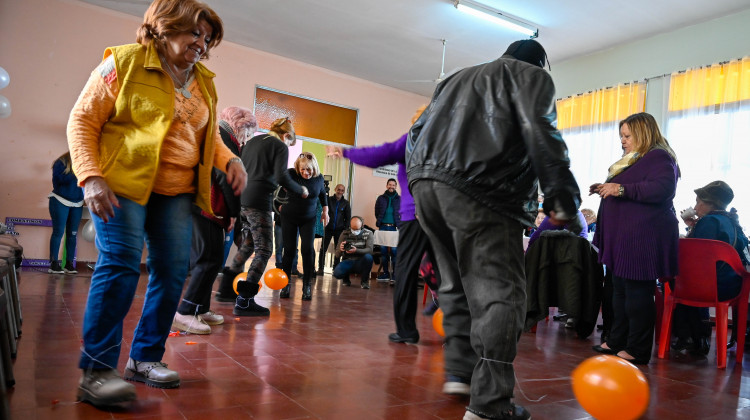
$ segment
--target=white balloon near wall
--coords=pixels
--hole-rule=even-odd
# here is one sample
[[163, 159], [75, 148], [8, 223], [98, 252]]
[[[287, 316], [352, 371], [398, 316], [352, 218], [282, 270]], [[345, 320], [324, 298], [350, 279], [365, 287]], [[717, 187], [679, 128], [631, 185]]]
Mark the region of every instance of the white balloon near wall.
[[11, 114], [11, 105], [9, 99], [2, 95], [0, 95], [0, 118], [6, 118], [10, 116]]
[[0, 89], [2, 89], [8, 86], [10, 82], [10, 77], [8, 73], [4, 68], [0, 67]]
[[96, 234], [95, 226], [94, 225], [93, 220], [89, 220], [84, 226], [81, 233], [83, 239], [89, 242], [94, 242]]

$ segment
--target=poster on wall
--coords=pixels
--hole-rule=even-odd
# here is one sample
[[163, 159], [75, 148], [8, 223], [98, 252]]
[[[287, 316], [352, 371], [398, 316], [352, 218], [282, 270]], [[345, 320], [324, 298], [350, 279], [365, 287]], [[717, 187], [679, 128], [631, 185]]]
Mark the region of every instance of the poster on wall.
[[373, 169], [373, 175], [378, 177], [387, 178], [391, 178], [396, 179], [398, 171], [398, 164], [387, 165], [383, 166]]

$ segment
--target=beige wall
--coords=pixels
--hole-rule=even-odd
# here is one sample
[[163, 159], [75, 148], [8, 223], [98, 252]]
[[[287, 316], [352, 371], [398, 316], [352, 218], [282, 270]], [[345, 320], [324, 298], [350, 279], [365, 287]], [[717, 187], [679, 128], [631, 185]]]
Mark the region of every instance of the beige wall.
[[[67, 149], [65, 131], [68, 114], [92, 69], [97, 65], [106, 46], [132, 43], [141, 19], [72, 0], [0, 0], [0, 64], [11, 76], [10, 86], [0, 92], [11, 101], [12, 116], [0, 121], [0, 142], [3, 156], [0, 172], [3, 180], [0, 184], [0, 221], [8, 217], [49, 218], [47, 196], [51, 188], [51, 163]], [[224, 41], [205, 64], [217, 74], [216, 83], [219, 95], [219, 109], [231, 105], [253, 106], [254, 85], [258, 84], [359, 109], [358, 145], [372, 145], [396, 139], [408, 129], [410, 117], [418, 106], [427, 102], [426, 98]], [[371, 169], [357, 168], [355, 174], [353, 212], [365, 216], [366, 223], [374, 225], [373, 207], [376, 196], [384, 191], [385, 179], [371, 176]], [[18, 228], [27, 258], [46, 258], [48, 252], [49, 228]], [[92, 244], [79, 239], [79, 260], [94, 260], [96, 253]]]

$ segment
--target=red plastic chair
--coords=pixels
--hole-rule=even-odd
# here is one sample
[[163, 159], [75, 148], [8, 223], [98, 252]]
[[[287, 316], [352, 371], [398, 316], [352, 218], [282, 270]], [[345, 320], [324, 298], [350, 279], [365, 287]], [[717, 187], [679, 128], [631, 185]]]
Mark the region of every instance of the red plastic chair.
[[[664, 358], [670, 346], [671, 328], [674, 306], [679, 303], [696, 307], [714, 307], [716, 311], [716, 338], [717, 364], [720, 369], [726, 368], [728, 311], [731, 305], [738, 308], [734, 324], [738, 331], [736, 358], [738, 364], [742, 364], [745, 336], [744, 329], [747, 323], [748, 307], [748, 299], [750, 295], [750, 274], [745, 269], [736, 250], [730, 245], [722, 241], [702, 239], [684, 238], [679, 240], [679, 273], [675, 278], [673, 291], [669, 292], [669, 284], [665, 284], [665, 302], [659, 339], [658, 358]], [[717, 295], [716, 263], [721, 261], [726, 262], [742, 277], [742, 287], [738, 296], [728, 301], [719, 301]]]

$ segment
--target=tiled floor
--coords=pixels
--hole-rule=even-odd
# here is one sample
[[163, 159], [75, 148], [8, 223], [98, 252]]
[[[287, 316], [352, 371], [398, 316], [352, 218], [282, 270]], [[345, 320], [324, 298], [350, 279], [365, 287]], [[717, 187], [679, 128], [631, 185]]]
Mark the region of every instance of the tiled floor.
[[[295, 280], [292, 299], [280, 301], [276, 292], [263, 288], [258, 302], [271, 308], [270, 319], [234, 318], [231, 304], [212, 303], [212, 308], [226, 317], [226, 324], [214, 327], [212, 335], [169, 337], [164, 361], [181, 374], [182, 386], [167, 391], [137, 384], [138, 400], [126, 411], [101, 411], [74, 399], [80, 373], [77, 367], [81, 337], [81, 325], [90, 275], [87, 271], [76, 276], [54, 275], [27, 270], [20, 276], [24, 323], [15, 368], [16, 386], [8, 394], [13, 419], [104, 419], [127, 418], [181, 419], [373, 419], [461, 419], [468, 400], [441, 394], [443, 380], [441, 339], [432, 328], [430, 318], [418, 315], [422, 341], [417, 345], [391, 344], [386, 335], [394, 330], [392, 318], [392, 288], [386, 284], [372, 282], [371, 290], [343, 286], [329, 275], [317, 279], [312, 302], [301, 302], [301, 280]], [[650, 383], [651, 403], [644, 418], [665, 420], [750, 418], [750, 375], [731, 359], [726, 370], [716, 370], [713, 348], [707, 359], [682, 361], [653, 359], [651, 364], [642, 368]], [[528, 399], [541, 401], [529, 402], [516, 388], [516, 402], [529, 408], [535, 420], [590, 418], [575, 400], [569, 380], [572, 370], [583, 360], [594, 355], [590, 346], [598, 343], [598, 336], [581, 341], [557, 322], [541, 323], [536, 334], [525, 333], [521, 338], [515, 365], [520, 386]], [[140, 312], [146, 280], [144, 275], [125, 327], [126, 332], [119, 367], [124, 368], [132, 332]]]

